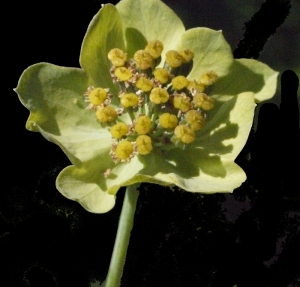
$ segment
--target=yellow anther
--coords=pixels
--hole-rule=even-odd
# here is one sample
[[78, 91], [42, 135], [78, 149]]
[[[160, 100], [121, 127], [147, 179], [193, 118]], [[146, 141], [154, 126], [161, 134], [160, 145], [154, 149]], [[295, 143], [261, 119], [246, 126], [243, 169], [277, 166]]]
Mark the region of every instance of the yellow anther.
[[186, 113], [185, 118], [186, 122], [188, 123], [191, 128], [195, 131], [197, 131], [203, 128], [204, 124], [204, 119], [200, 112], [196, 110], [190, 110]]
[[100, 107], [96, 112], [96, 116], [99, 122], [103, 123], [110, 122], [114, 121], [116, 119], [117, 115], [116, 110], [111, 106], [108, 106], [104, 107]]
[[187, 78], [181, 75], [178, 76], [172, 79], [172, 85], [175, 90], [180, 90], [188, 86], [189, 84], [189, 80], [187, 80]]
[[138, 50], [134, 55], [134, 59], [137, 67], [140, 69], [144, 70], [150, 68], [152, 65], [153, 58], [152, 58], [150, 53], [148, 51], [144, 50]]
[[183, 124], [181, 124], [177, 126], [174, 131], [174, 134], [177, 139], [186, 144], [192, 143], [195, 139], [195, 133], [193, 129]]
[[126, 62], [127, 58], [127, 54], [122, 51], [121, 49], [115, 48], [111, 50], [110, 50], [108, 54], [108, 59], [111, 61], [112, 65], [116, 66], [117, 67], [124, 66]]
[[184, 49], [186, 50], [183, 50], [179, 52], [183, 59], [183, 63], [187, 63], [191, 61], [194, 57], [194, 53], [190, 50], [188, 49]]
[[158, 40], [154, 41], [148, 42], [147, 47], [146, 45], [145, 50], [149, 52], [152, 58], [155, 59], [159, 58], [162, 52], [163, 48], [164, 48], [163, 43]]
[[196, 93], [193, 98], [193, 102], [195, 105], [197, 107], [207, 111], [212, 109], [214, 106], [214, 99], [208, 96], [204, 93]]
[[140, 135], [143, 135], [149, 133], [151, 128], [151, 120], [148, 116], [142, 115], [138, 117], [136, 121], [135, 127], [134, 127], [136, 132]]
[[171, 50], [166, 53], [166, 63], [167, 63], [169, 67], [175, 68], [180, 66], [183, 62], [183, 58], [178, 51], [172, 50]]
[[150, 94], [150, 101], [156, 104], [160, 104], [168, 102], [169, 96], [168, 92], [163, 88], [157, 87], [153, 89], [152, 90]]
[[170, 77], [169, 73], [166, 69], [162, 68], [156, 68], [153, 72], [155, 79], [156, 79], [162, 84], [164, 84], [168, 82]]
[[126, 94], [123, 94], [120, 99], [120, 102], [122, 106], [126, 108], [130, 107], [134, 107], [138, 105], [139, 100], [138, 96], [134, 93], [130, 93]]
[[175, 115], [168, 113], [163, 113], [159, 118], [159, 122], [162, 127], [168, 129], [172, 129], [176, 127], [178, 123], [178, 119]]
[[152, 145], [152, 141], [150, 137], [146, 135], [141, 135], [137, 137], [136, 142], [137, 149], [138, 153], [144, 155], [149, 154], [152, 150], [153, 149]]
[[140, 77], [137, 81], [135, 85], [136, 85], [137, 88], [145, 92], [147, 92], [151, 90], [153, 86], [153, 84], [150, 80], [145, 77]]
[[107, 96], [107, 90], [106, 90], [102, 88], [95, 88], [89, 93], [88, 98], [89, 96], [89, 100], [94, 106], [101, 105], [103, 103]]
[[110, 131], [113, 138], [118, 139], [122, 138], [124, 136], [128, 133], [128, 127], [125, 123], [121, 122], [117, 123], [116, 125], [112, 126]]
[[132, 76], [132, 74], [130, 70], [125, 67], [119, 67], [117, 68], [116, 68], [115, 72], [115, 76], [121, 81], [125, 81], [129, 80]]
[[205, 85], [194, 80], [195, 81], [190, 81], [187, 87], [187, 88], [191, 93], [194, 89], [197, 92], [203, 92], [205, 89]]
[[200, 82], [205, 85], [207, 86], [211, 85], [216, 82], [218, 78], [217, 74], [213, 71], [209, 71], [200, 76]]
[[177, 94], [174, 96], [173, 103], [174, 107], [182, 111], [182, 112], [186, 112], [190, 109], [191, 105], [190, 102], [190, 98], [186, 95], [183, 93], [179, 94]]
[[122, 140], [117, 146], [115, 152], [116, 157], [119, 159], [124, 160], [129, 159], [133, 152], [133, 147], [132, 143], [126, 140]]

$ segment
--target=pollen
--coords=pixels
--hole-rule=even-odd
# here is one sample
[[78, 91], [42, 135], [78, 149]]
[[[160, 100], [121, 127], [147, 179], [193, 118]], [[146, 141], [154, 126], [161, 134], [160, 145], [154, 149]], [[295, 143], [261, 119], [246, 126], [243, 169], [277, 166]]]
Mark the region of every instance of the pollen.
[[136, 142], [137, 152], [140, 154], [144, 155], [149, 154], [152, 150], [153, 149], [152, 145], [152, 141], [150, 137], [146, 135], [141, 135], [137, 137]]

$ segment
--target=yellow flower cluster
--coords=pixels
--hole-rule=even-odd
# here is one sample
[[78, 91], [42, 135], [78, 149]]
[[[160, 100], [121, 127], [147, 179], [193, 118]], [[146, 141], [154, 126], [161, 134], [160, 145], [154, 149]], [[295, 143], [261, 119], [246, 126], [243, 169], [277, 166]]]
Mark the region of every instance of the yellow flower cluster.
[[[120, 49], [115, 48], [108, 52], [108, 58], [112, 64], [110, 72], [114, 83], [118, 85], [119, 89], [118, 97], [120, 105], [116, 108], [111, 104], [111, 100], [114, 95], [110, 94], [108, 89], [100, 87], [89, 87], [85, 94], [86, 100], [89, 104], [88, 109], [95, 110], [97, 120], [105, 128], [109, 128], [113, 141], [110, 155], [115, 162], [129, 162], [131, 158], [137, 154], [146, 155], [156, 148], [167, 150], [178, 147], [184, 148], [195, 140], [198, 131], [204, 127], [206, 113], [214, 107], [214, 100], [204, 92], [207, 86], [212, 85], [218, 78], [214, 71], [210, 71], [199, 76], [199, 79], [189, 80], [181, 71], [186, 71], [190, 69], [194, 54], [188, 49], [181, 51], [170, 50], [166, 54], [166, 59], [163, 67], [155, 67], [160, 61], [164, 45], [157, 40], [148, 43], [144, 50], [137, 50], [132, 59], [127, 59], [127, 54]], [[129, 114], [130, 122], [124, 121], [123, 114]]]

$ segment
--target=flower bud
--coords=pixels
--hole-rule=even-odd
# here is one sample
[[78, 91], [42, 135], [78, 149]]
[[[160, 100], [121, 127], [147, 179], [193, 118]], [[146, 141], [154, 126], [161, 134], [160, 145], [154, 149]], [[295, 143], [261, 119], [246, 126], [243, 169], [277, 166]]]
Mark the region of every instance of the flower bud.
[[118, 139], [122, 138], [124, 136], [128, 133], [128, 127], [125, 123], [121, 122], [117, 123], [116, 125], [112, 126], [110, 131], [113, 138]]
[[176, 127], [178, 123], [178, 119], [175, 115], [168, 113], [163, 113], [159, 118], [159, 122], [162, 127], [168, 129], [172, 129]]
[[132, 143], [126, 140], [122, 140], [117, 146], [115, 152], [116, 157], [119, 159], [124, 160], [129, 159], [133, 152], [133, 147]]
[[178, 67], [183, 63], [183, 59], [179, 52], [178, 52], [174, 50], [171, 50], [166, 53], [166, 60], [165, 60], [169, 67], [174, 68]]
[[168, 101], [169, 97], [169, 95], [167, 91], [163, 88], [155, 87], [157, 88], [152, 89], [151, 93], [150, 94], [150, 101], [156, 104], [160, 104], [165, 103]]
[[163, 43], [158, 40], [154, 41], [148, 42], [147, 46], [145, 48], [146, 51], [149, 52], [152, 58], [155, 59], [159, 58], [162, 52], [163, 48], [164, 48]]
[[110, 122], [114, 121], [116, 119], [117, 115], [116, 111], [115, 110], [112, 106], [107, 106], [105, 107], [100, 107], [96, 112], [96, 116], [99, 122], [103, 123]]
[[125, 67], [118, 67], [115, 71], [115, 75], [119, 80], [120, 81], [125, 81], [129, 80], [132, 76], [132, 74], [130, 70]]
[[89, 100], [94, 106], [101, 105], [103, 103], [107, 96], [107, 91], [105, 89], [101, 88], [95, 88], [88, 94]]
[[175, 128], [174, 133], [175, 137], [181, 141], [182, 142], [186, 144], [192, 143], [195, 139], [195, 133], [193, 129], [183, 124], [180, 124]]
[[136, 123], [134, 128], [136, 132], [140, 135], [143, 135], [149, 133], [151, 128], [151, 120], [148, 116], [142, 115], [137, 118]]
[[137, 149], [138, 153], [144, 155], [149, 154], [152, 150], [153, 149], [152, 145], [152, 141], [150, 137], [146, 135], [141, 135], [137, 137], [136, 142]]
[[115, 48], [111, 50], [110, 50], [108, 54], [108, 59], [111, 61], [112, 65], [116, 66], [117, 67], [124, 66], [126, 62], [127, 58], [127, 54], [122, 51], [121, 49]]
[[150, 53], [148, 51], [144, 50], [138, 50], [134, 55], [134, 59], [137, 67], [142, 70], [145, 70], [151, 67], [152, 65], [153, 58], [152, 58]]
[[120, 102], [122, 106], [126, 108], [130, 107], [134, 107], [138, 105], [139, 100], [138, 96], [134, 93], [130, 93], [126, 94], [123, 94], [120, 99]]

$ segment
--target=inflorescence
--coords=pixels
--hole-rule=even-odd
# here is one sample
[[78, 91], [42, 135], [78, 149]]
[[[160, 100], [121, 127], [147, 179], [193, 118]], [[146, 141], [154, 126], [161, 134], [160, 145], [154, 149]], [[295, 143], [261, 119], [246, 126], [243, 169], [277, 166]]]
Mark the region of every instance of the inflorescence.
[[[112, 95], [108, 89], [100, 87], [89, 87], [84, 95], [85, 101], [89, 103], [88, 109], [95, 111], [97, 120], [103, 128], [108, 128], [113, 139], [110, 155], [114, 162], [129, 162], [136, 154], [145, 155], [150, 154], [153, 149], [169, 150], [176, 147], [184, 148], [195, 140], [198, 131], [203, 128], [207, 112], [214, 108], [214, 100], [205, 93], [206, 88], [214, 83], [218, 77], [214, 71], [209, 71], [200, 76], [198, 80], [189, 81], [186, 77], [192, 68], [193, 52], [188, 49], [179, 52], [174, 50], [168, 51], [165, 56], [165, 62], [163, 67], [157, 67], [161, 60], [161, 54], [163, 50], [163, 44], [157, 40], [148, 43], [144, 50], [140, 50], [135, 53], [132, 59], [127, 59], [127, 54], [120, 49], [114, 48], [107, 55], [112, 65], [110, 71], [113, 82], [119, 87], [118, 95], [120, 104], [118, 108], [111, 105], [112, 99], [117, 95]], [[130, 117], [121, 117], [126, 114]]]

